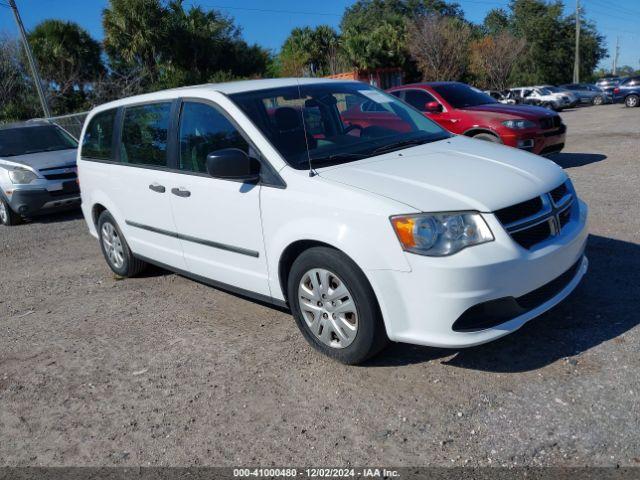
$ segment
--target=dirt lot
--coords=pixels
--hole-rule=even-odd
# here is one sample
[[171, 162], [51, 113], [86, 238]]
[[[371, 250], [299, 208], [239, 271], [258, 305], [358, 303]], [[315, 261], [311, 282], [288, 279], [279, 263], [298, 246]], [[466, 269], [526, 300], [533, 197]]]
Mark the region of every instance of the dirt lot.
[[640, 214], [640, 110], [614, 105], [581, 109], [562, 113], [569, 128], [567, 151], [554, 159], [569, 171], [579, 193], [591, 206], [590, 270], [581, 287], [561, 306], [502, 340], [473, 349], [450, 351], [396, 344], [366, 367], [345, 367], [318, 355], [306, 344], [289, 315], [156, 269], [139, 279], [115, 280], [78, 213], [62, 215], [13, 228], [0, 227], [0, 465], [257, 465], [338, 466], [376, 464], [397, 465], [640, 465]]

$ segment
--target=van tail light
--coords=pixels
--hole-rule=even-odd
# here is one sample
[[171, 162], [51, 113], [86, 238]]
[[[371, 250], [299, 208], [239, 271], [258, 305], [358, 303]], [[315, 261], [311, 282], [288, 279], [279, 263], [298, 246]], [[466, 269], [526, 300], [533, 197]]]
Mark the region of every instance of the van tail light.
[[620, 93], [620, 89], [617, 87], [615, 88], [614, 88], [613, 92], [616, 94]]

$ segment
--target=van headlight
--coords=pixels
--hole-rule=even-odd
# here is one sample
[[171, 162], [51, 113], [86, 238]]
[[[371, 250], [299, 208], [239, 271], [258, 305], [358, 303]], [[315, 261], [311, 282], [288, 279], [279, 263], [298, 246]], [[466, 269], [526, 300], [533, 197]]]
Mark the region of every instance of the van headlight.
[[429, 256], [444, 256], [451, 255], [467, 247], [493, 241], [494, 237], [488, 225], [479, 213], [471, 212], [453, 212], [447, 213], [404, 215], [391, 217], [391, 223], [404, 250], [413, 253]]
[[36, 174], [30, 170], [21, 167], [17, 167], [8, 171], [9, 179], [15, 184], [28, 184], [38, 178]]

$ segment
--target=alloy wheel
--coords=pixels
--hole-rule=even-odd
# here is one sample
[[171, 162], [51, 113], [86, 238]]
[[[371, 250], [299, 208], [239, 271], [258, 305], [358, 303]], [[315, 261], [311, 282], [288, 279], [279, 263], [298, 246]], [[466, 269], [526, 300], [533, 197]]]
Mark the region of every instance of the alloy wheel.
[[115, 227], [110, 222], [105, 222], [102, 227], [102, 241], [107, 257], [112, 265], [117, 269], [121, 269], [124, 264], [124, 251], [122, 242]]
[[638, 97], [634, 96], [631, 96], [627, 98], [626, 103], [628, 107], [636, 107], [638, 104]]
[[298, 301], [301, 312], [307, 326], [314, 336], [324, 344], [333, 348], [346, 348], [355, 340], [358, 330], [358, 317], [357, 308], [353, 296], [344, 283], [337, 275], [326, 269], [317, 268], [307, 271], [301, 278], [298, 289]]

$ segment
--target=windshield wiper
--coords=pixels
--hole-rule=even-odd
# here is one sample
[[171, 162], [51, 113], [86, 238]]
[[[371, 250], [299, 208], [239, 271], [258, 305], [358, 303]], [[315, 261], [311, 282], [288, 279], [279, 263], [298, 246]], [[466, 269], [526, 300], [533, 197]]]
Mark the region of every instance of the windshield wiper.
[[419, 139], [415, 139], [405, 140], [397, 142], [382, 146], [377, 148], [372, 151], [372, 155], [390, 152], [402, 149], [411, 146], [420, 145], [434, 140], [432, 139], [423, 138]]
[[329, 163], [343, 161], [356, 160], [365, 158], [369, 156], [368, 154], [360, 153], [338, 153], [323, 157], [319, 157], [310, 159], [312, 165], [318, 163]]

